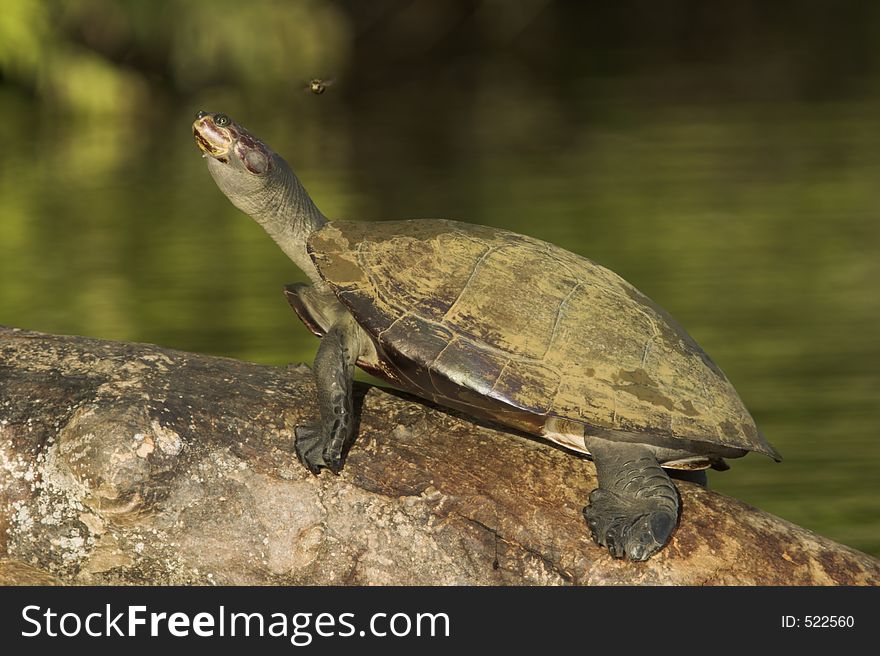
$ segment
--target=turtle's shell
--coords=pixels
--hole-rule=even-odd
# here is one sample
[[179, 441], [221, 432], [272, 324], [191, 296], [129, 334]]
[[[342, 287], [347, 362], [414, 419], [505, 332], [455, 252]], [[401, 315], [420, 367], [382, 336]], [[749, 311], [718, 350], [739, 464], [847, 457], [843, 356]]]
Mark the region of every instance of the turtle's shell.
[[[632, 439], [651, 435], [677, 445], [680, 440], [757, 451], [778, 459], [778, 455], [764, 439], [728, 379], [695, 342], [667, 313], [619, 276], [589, 260], [548, 243], [500, 229], [443, 220], [379, 222], [331, 222], [311, 236], [307, 246], [320, 274], [376, 344], [380, 362], [360, 364], [416, 393], [551, 438], [564, 426], [603, 430]], [[564, 444], [585, 450], [582, 441], [562, 440]]]

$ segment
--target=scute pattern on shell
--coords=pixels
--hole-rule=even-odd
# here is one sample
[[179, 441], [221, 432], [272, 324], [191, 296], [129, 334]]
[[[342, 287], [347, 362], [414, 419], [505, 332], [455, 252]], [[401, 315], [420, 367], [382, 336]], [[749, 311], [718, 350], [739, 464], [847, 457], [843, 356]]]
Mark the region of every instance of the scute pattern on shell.
[[443, 220], [331, 223], [310, 237], [309, 249], [318, 271], [415, 391], [436, 399], [460, 399], [463, 405], [478, 407], [502, 421], [514, 409], [540, 418], [559, 417], [602, 429], [705, 442], [760, 452], [778, 459], [778, 455], [764, 439], [726, 376], [667, 313], [616, 274], [589, 260], [543, 241], [499, 229]]

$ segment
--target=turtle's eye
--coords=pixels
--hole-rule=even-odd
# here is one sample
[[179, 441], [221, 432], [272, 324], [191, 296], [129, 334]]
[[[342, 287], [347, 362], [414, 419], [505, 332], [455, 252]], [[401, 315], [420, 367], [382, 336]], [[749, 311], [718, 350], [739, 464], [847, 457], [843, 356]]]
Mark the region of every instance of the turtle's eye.
[[214, 122], [216, 126], [220, 127], [224, 127], [229, 125], [230, 121], [229, 117], [224, 114], [217, 114], [214, 118]]

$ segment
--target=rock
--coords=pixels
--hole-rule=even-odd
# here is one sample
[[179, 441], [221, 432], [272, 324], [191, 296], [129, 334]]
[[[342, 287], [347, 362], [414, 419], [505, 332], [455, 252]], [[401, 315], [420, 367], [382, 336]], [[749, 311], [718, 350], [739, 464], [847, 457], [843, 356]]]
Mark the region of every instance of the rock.
[[690, 483], [678, 482], [683, 502], [682, 520], [668, 547], [645, 563], [617, 561], [591, 541], [580, 511], [596, 482], [592, 463], [541, 441], [511, 434], [399, 393], [357, 384], [357, 406], [362, 406], [360, 426], [341, 475], [310, 475], [291, 452], [292, 427], [316, 414], [312, 379], [306, 367], [277, 368], [143, 345], [50, 335], [0, 327], [0, 583], [129, 584], [733, 584], [755, 585], [880, 584], [880, 561], [742, 503]]

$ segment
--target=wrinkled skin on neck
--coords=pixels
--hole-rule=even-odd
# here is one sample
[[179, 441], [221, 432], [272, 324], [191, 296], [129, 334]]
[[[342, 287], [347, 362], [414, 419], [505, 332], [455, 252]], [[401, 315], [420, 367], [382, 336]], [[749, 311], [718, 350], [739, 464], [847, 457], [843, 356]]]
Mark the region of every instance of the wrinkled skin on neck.
[[223, 114], [200, 112], [193, 124], [193, 136], [208, 162], [208, 168], [217, 185], [235, 206], [258, 222], [294, 262], [315, 282], [319, 282], [319, 276], [306, 250], [306, 242], [310, 234], [324, 225], [327, 221], [312, 201], [306, 191], [285, 160], [246, 130]]

